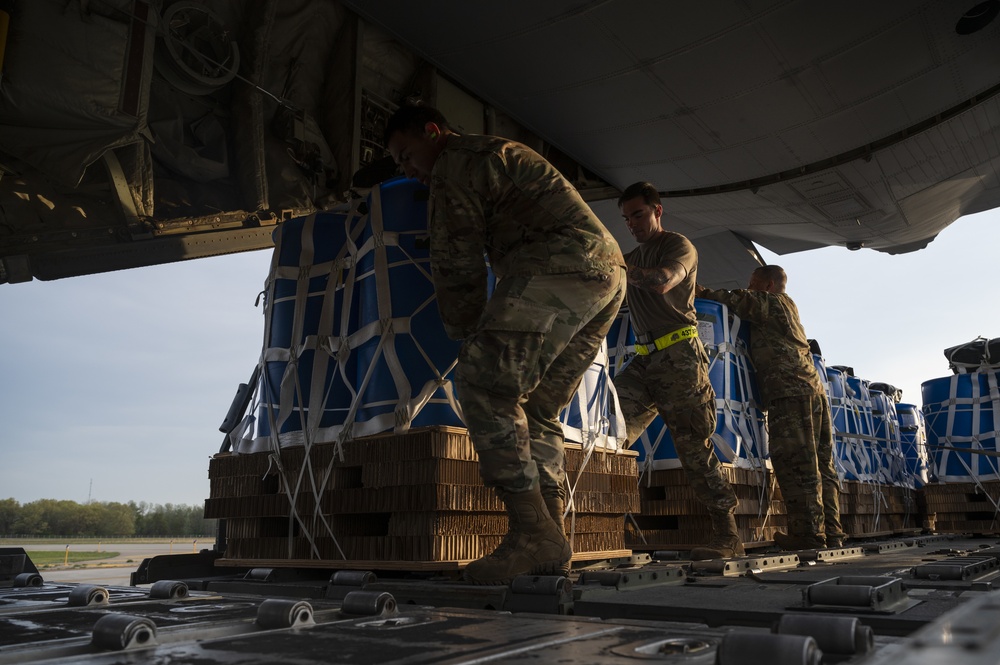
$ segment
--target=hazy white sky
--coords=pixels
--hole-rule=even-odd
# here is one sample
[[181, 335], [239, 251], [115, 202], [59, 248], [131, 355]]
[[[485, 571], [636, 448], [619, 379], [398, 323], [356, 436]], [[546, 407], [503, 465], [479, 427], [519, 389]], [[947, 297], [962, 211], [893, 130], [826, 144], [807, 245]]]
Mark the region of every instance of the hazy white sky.
[[[12, 497], [22, 503], [42, 498], [200, 505], [209, 494], [208, 461], [224, 439], [218, 430], [240, 382], [246, 382], [259, 357], [263, 334], [262, 310], [253, 306], [268, 271], [270, 251], [259, 252], [55, 281], [0, 286], [0, 372], [2, 376], [0, 498]], [[903, 389], [903, 400], [920, 405], [920, 383], [950, 373], [942, 350], [979, 336], [1000, 337], [1000, 308], [995, 307], [996, 264], [983, 249], [1000, 247], [1000, 210], [959, 219], [923, 251], [899, 256], [831, 248], [778, 257], [764, 250], [764, 257], [785, 267], [789, 275], [789, 292], [798, 303], [807, 333], [819, 341], [829, 365], [851, 365], [862, 378], [891, 383]]]

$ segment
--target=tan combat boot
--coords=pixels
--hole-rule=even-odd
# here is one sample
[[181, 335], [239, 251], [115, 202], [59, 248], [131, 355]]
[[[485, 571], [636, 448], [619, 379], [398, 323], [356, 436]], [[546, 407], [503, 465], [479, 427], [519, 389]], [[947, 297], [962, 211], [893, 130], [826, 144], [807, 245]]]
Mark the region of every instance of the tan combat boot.
[[776, 532], [773, 536], [774, 543], [783, 550], [790, 551], [822, 549], [827, 546], [824, 536], [805, 536]]
[[745, 555], [745, 550], [737, 528], [734, 515], [727, 512], [713, 512], [711, 516], [713, 529], [713, 536], [707, 546], [694, 548], [690, 554], [690, 558], [694, 561], [736, 557]]
[[839, 549], [844, 547], [845, 543], [846, 537], [842, 536], [833, 536], [827, 535], [826, 540], [826, 547], [830, 549]]
[[[565, 513], [565, 500], [560, 494], [552, 493], [547, 491], [543, 493], [543, 500], [550, 517], [551, 517], [559, 531], [566, 535], [564, 515]], [[568, 559], [559, 572], [564, 575], [568, 575], [571, 568], [571, 563]]]
[[509, 530], [500, 545], [490, 554], [468, 564], [464, 572], [464, 580], [475, 584], [492, 585], [509, 584], [516, 576], [525, 574], [548, 575], [561, 573], [571, 559], [572, 551], [563, 533], [550, 517], [539, 490], [536, 488], [527, 492], [514, 493], [504, 492], [499, 495], [507, 508], [510, 521]]
[[543, 500], [549, 515], [556, 524], [559, 529], [565, 534], [564, 514], [565, 514], [565, 502], [562, 496], [555, 494], [543, 493]]

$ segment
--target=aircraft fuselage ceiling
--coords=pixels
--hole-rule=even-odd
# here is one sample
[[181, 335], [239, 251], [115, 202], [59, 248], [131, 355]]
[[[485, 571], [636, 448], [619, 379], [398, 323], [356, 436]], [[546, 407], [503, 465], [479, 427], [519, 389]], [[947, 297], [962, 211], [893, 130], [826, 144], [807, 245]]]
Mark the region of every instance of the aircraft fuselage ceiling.
[[272, 230], [284, 220], [341, 203], [396, 172], [380, 141], [383, 122], [399, 103], [416, 98], [439, 107], [461, 132], [498, 134], [526, 143], [545, 155], [567, 175], [628, 250], [634, 243], [620, 222], [616, 201], [620, 189], [637, 180], [651, 181], [664, 193], [667, 225], [690, 236], [703, 254], [703, 280], [720, 285], [743, 277], [757, 244], [779, 254], [830, 245], [898, 253], [920, 249], [960, 216], [1000, 206], [1000, 0], [864, 1], [763, 0], [686, 3], [650, 0], [450, 1], [220, 0], [161, 2], [142, 0], [21, 0], [0, 13], [0, 36], [5, 36], [0, 84], [0, 283], [52, 279], [270, 247]]

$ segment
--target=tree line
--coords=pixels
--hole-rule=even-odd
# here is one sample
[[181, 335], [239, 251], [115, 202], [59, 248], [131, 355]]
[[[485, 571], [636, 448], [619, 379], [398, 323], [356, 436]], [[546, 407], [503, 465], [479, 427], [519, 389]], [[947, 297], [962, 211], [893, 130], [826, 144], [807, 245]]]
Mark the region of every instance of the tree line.
[[155, 505], [144, 502], [90, 502], [83, 504], [68, 500], [43, 499], [23, 504], [11, 498], [0, 500], [0, 535], [16, 536], [132, 537], [215, 536], [216, 520], [203, 518], [203, 507], [171, 504]]

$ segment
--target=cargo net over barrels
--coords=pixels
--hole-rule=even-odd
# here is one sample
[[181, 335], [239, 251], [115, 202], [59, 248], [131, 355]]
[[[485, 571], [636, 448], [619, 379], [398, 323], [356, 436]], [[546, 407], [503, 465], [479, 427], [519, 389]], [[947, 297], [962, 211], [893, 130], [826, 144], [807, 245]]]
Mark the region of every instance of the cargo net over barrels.
[[970, 342], [945, 349], [943, 353], [953, 374], [925, 381], [921, 386], [923, 404], [922, 415], [926, 423], [927, 445], [932, 461], [930, 473], [933, 482], [925, 487], [926, 512], [933, 517], [936, 529], [949, 532], [1000, 532], [1000, 390], [1000, 340], [980, 337]]
[[[465, 425], [451, 379], [461, 343], [447, 338], [440, 319], [431, 278], [427, 218], [427, 189], [416, 181], [398, 178], [374, 187], [366, 198], [351, 205], [284, 222], [274, 233], [275, 249], [265, 289], [265, 328], [262, 355], [250, 381], [242, 386], [222, 428], [227, 434], [222, 453], [269, 455], [268, 474], [277, 475], [290, 504], [294, 531], [317, 532], [325, 538], [335, 534], [321, 507], [344, 456], [344, 445], [387, 433], [403, 436], [431, 428], [447, 430]], [[606, 345], [588, 369], [573, 400], [560, 416], [567, 443], [578, 445], [583, 455], [576, 474], [568, 477], [568, 505], [572, 507], [575, 486], [594, 451], [621, 452], [626, 430], [615, 414], [617, 401], [609, 375]], [[284, 469], [282, 450], [304, 447], [301, 465]], [[297, 505], [313, 505], [315, 515], [296, 515]], [[314, 546], [309, 556], [323, 558]], [[316, 445], [325, 450], [310, 453]]]
[[972, 482], [1000, 479], [1000, 461], [997, 457], [998, 426], [1000, 417], [1000, 339], [977, 338], [971, 342], [943, 350], [953, 375], [927, 381], [922, 384], [923, 415], [926, 421], [928, 445], [934, 460], [932, 475], [938, 482]]
[[[374, 188], [366, 199], [344, 210], [318, 213], [286, 222], [276, 231], [274, 257], [265, 292], [265, 336], [254, 403], [241, 424], [229, 434], [233, 451], [256, 452], [284, 447], [343, 441], [391, 431], [399, 435], [419, 426], [463, 426], [461, 409], [451, 380], [461, 342], [448, 339], [439, 317], [431, 278], [426, 211], [427, 188], [412, 180], [394, 179]], [[561, 416], [567, 441], [618, 449], [625, 436], [612, 428], [613, 388], [608, 378], [607, 351], [602, 348], [584, 378], [576, 396]]]

